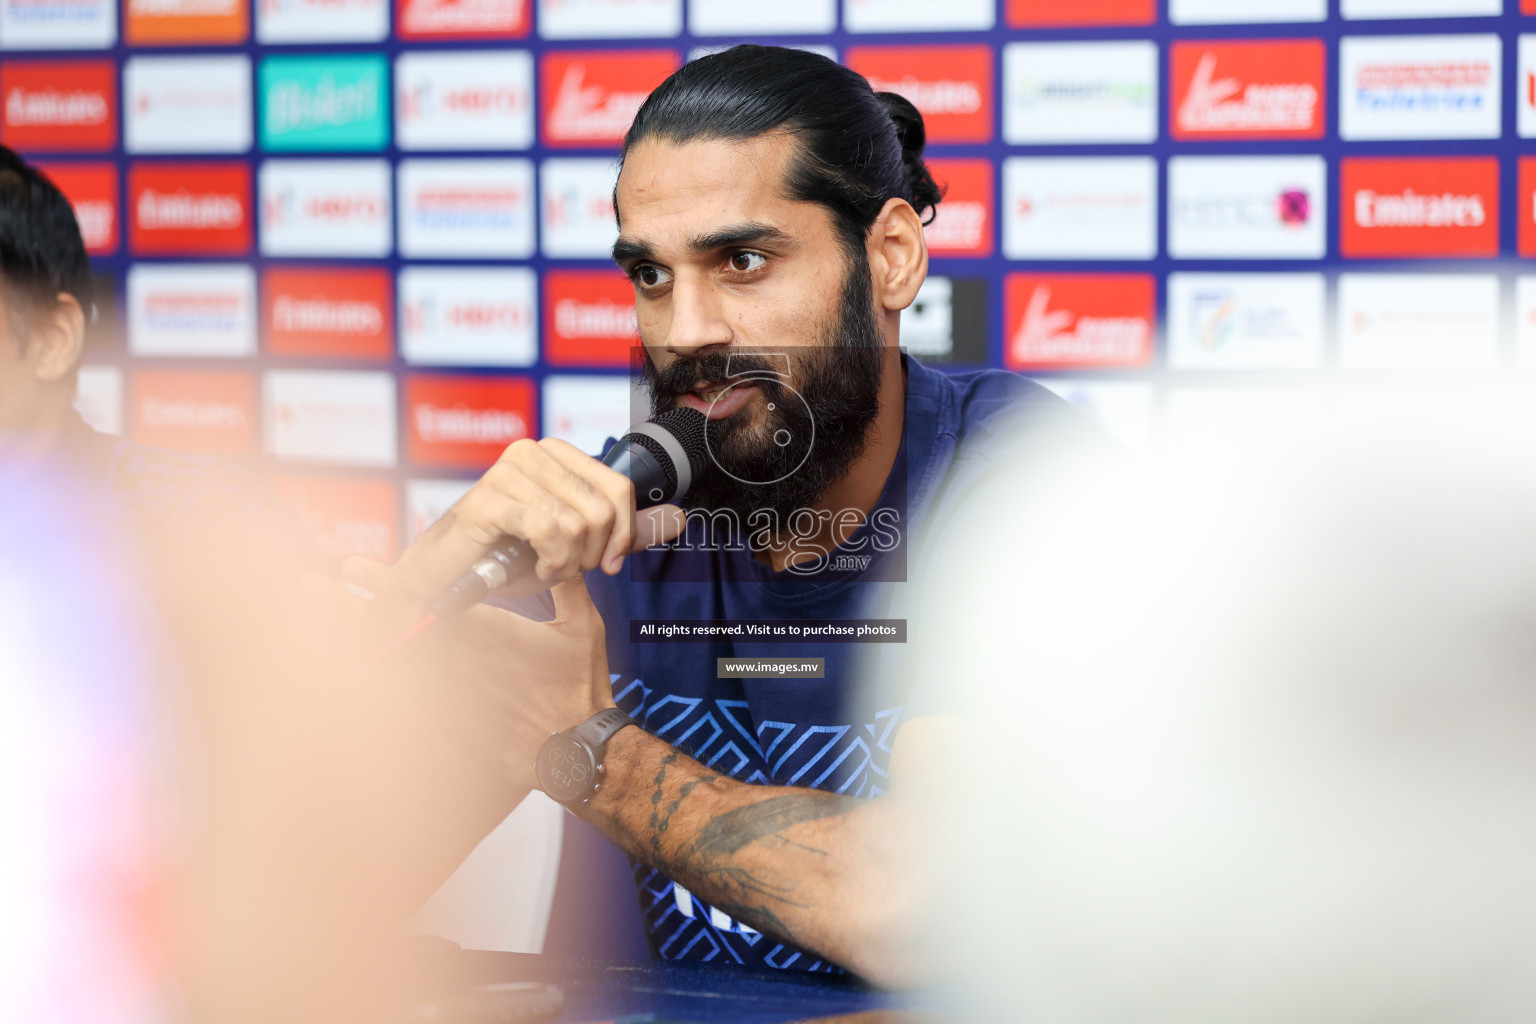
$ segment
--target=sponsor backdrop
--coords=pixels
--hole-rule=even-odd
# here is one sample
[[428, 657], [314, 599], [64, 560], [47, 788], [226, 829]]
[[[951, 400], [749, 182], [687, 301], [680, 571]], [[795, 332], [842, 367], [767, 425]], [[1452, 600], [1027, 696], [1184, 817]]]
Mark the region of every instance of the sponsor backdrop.
[[1247, 436], [1311, 426], [1325, 409], [1373, 416], [1422, 401], [1482, 401], [1497, 371], [1536, 367], [1536, 275], [1522, 275], [1519, 258], [1536, 253], [1536, 0], [615, 0], [0, 0], [0, 139], [44, 164], [72, 199], [100, 276], [100, 303], [80, 399], [92, 422], [154, 445], [264, 460], [330, 552], [389, 557], [513, 439], [557, 433], [592, 451], [631, 418], [627, 363], [635, 324], [629, 284], [608, 262], [615, 145], [647, 91], [686, 59], [748, 38], [817, 48], [914, 101], [929, 123], [931, 167], [949, 194], [928, 231], [934, 273], [903, 325], [910, 350], [953, 367], [999, 366], [1039, 376], [1126, 439]]

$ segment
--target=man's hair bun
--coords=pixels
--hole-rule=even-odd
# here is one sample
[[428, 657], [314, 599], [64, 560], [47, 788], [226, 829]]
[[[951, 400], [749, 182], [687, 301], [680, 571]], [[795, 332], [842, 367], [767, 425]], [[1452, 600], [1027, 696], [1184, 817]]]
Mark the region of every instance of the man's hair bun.
[[923, 160], [923, 153], [926, 142], [926, 132], [921, 114], [909, 100], [895, 92], [876, 92], [876, 96], [884, 107], [895, 126], [901, 147], [903, 167], [911, 204], [920, 217], [927, 213], [924, 223], [930, 222], [936, 206], [942, 199], [943, 191], [934, 181]]

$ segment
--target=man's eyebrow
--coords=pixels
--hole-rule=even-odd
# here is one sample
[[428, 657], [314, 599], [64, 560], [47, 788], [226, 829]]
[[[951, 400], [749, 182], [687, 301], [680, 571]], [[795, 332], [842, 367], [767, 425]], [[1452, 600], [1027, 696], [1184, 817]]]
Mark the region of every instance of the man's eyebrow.
[[[691, 252], [700, 255], [729, 247], [772, 244], [782, 245], [790, 241], [790, 235], [773, 226], [759, 223], [749, 222], [730, 226], [691, 239], [688, 244]], [[612, 259], [621, 265], [630, 262], [655, 259], [655, 250], [645, 241], [621, 238], [613, 244]]]
[[653, 259], [654, 251], [648, 243], [620, 237], [614, 244], [612, 248], [612, 257], [615, 263], [622, 264], [626, 262]]
[[694, 254], [704, 254], [728, 247], [769, 244], [783, 244], [790, 241], [790, 237], [778, 228], [765, 224], [749, 222], [743, 224], [730, 226], [690, 240], [689, 246]]

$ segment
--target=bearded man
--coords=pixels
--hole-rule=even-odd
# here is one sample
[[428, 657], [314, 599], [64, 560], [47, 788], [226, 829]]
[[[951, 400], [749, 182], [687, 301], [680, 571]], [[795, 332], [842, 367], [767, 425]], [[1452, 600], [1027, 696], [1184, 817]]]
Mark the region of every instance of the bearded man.
[[[632, 281], [654, 411], [688, 405], [707, 415], [711, 467], [678, 507], [637, 510], [630, 481], [560, 440], [518, 442], [390, 572], [352, 569], [403, 622], [507, 536], [528, 538], [537, 554], [538, 588], [553, 585], [550, 623], [476, 614], [506, 655], [487, 676], [522, 719], [492, 743], [511, 800], [540, 784], [631, 856], [653, 952], [659, 956], [812, 971], [850, 971], [878, 984], [903, 987], [929, 980], [912, 941], [922, 925], [921, 899], [899, 857], [904, 828], [899, 797], [954, 728], [938, 678], [909, 694], [882, 677], [855, 689], [855, 643], [740, 635], [699, 642], [631, 643], [630, 623], [665, 619], [821, 622], [878, 617], [906, 587], [914, 522], [938, 518], [962, 497], [966, 463], [996, 454], [986, 443], [1003, 419], [1025, 431], [1013, 455], [1097, 437], [1082, 417], [1041, 387], [1001, 370], [944, 376], [899, 351], [899, 319], [928, 273], [922, 221], [941, 197], [923, 162], [923, 121], [911, 104], [830, 60], [801, 50], [745, 45], [688, 63], [649, 95], [626, 137], [616, 191], [616, 262]], [[748, 677], [720, 668], [717, 658], [822, 660], [817, 678]]]

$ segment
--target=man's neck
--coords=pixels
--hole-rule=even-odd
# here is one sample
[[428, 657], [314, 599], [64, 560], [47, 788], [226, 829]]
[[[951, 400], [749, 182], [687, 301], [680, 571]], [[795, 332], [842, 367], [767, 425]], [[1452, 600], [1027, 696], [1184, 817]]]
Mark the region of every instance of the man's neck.
[[753, 557], [780, 573], [793, 563], [809, 561], [831, 552], [847, 541], [875, 508], [899, 454], [905, 415], [907, 368], [898, 348], [892, 346], [884, 350], [887, 354], [879, 396], [879, 410], [870, 425], [864, 450], [843, 475], [824, 491], [812, 507], [818, 518], [818, 530], [810, 537], [786, 532], [773, 539], [769, 546], [754, 552]]

